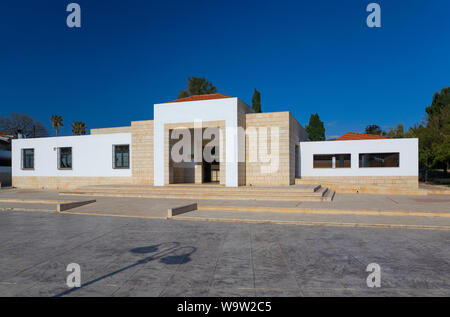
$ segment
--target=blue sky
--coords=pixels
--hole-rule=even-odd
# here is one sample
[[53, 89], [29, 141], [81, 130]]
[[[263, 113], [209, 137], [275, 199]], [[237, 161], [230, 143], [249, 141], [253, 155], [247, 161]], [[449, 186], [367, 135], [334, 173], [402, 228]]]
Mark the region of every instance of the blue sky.
[[70, 135], [70, 123], [81, 119], [90, 128], [128, 125], [132, 121], [153, 119], [153, 104], [173, 100], [185, 85], [188, 76], [205, 77], [216, 85], [220, 93], [238, 97], [250, 105], [254, 87], [261, 91], [263, 112], [290, 110], [302, 125], [306, 125], [312, 112], [317, 112], [325, 123], [328, 138], [338, 136], [348, 131], [363, 132], [366, 125], [377, 124], [385, 128], [402, 123], [407, 127], [421, 120], [434, 92], [450, 85], [450, 0], [400, 0], [378, 1], [382, 11], [382, 29], [371, 29], [366, 26], [366, 6], [373, 1], [358, 0], [272, 1], [256, 0], [159, 1], [139, 0], [78, 0], [82, 11], [82, 28], [73, 30], [66, 26], [66, 7], [71, 1], [58, 0], [24, 1], [2, 0], [0, 4], [0, 115], [7, 115], [11, 112], [27, 113], [46, 124], [51, 132], [49, 118], [53, 113], [63, 116], [65, 125], [61, 134]]

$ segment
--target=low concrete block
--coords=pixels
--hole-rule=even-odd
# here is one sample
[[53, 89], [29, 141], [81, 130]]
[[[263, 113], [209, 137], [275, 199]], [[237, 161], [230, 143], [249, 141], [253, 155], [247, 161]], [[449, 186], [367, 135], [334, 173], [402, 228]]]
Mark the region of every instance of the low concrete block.
[[167, 218], [169, 219], [173, 217], [174, 216], [186, 213], [192, 211], [197, 210], [197, 203], [193, 203], [195, 204], [191, 204], [173, 208], [169, 208], [168, 210], [168, 214]]
[[81, 206], [96, 202], [96, 200], [88, 200], [86, 201], [71, 202], [63, 203], [58, 203], [57, 206], [57, 212], [61, 212], [64, 211]]

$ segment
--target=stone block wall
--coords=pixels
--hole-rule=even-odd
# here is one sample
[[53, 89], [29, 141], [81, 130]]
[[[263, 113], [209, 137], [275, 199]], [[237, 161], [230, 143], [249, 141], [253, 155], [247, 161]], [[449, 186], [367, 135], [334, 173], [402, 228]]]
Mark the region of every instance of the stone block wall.
[[[293, 183], [290, 175], [291, 171], [290, 166], [290, 139], [289, 135], [290, 131], [290, 112], [278, 112], [274, 113], [256, 113], [246, 114], [246, 186], [269, 185], [289, 185]], [[260, 162], [259, 147], [270, 155], [274, 150], [272, 147], [272, 138], [269, 132], [267, 135], [267, 139], [263, 140], [259, 136], [257, 141], [249, 134], [252, 129], [269, 128], [277, 127], [279, 132], [278, 163], [278, 169], [271, 171], [270, 163]], [[256, 163], [251, 159], [257, 157]]]
[[13, 186], [18, 188], [41, 189], [55, 189], [60, 190], [78, 188], [83, 186], [96, 185], [119, 184], [131, 184], [132, 180], [131, 177], [74, 177], [62, 176], [58, 177], [50, 176], [14, 176], [12, 178]]
[[131, 122], [132, 144], [131, 158], [132, 162], [132, 184], [149, 184], [153, 185], [154, 181], [154, 163], [153, 158], [154, 154], [153, 147], [154, 140], [153, 135], [153, 123], [152, 119], [147, 121], [135, 121]]
[[131, 131], [131, 126], [125, 126], [123, 127], [119, 127], [105, 128], [91, 129], [90, 132], [91, 135], [105, 134], [122, 133], [130, 133]]

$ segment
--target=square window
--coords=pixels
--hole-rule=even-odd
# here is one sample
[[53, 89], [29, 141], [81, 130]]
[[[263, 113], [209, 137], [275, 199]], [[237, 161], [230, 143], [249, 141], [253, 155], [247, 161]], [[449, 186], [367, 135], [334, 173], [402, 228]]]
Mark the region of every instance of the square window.
[[22, 149], [22, 169], [34, 169], [34, 149]]
[[113, 168], [116, 169], [128, 169], [129, 167], [129, 145], [113, 145]]
[[72, 148], [70, 147], [60, 147], [62, 148], [58, 148], [58, 169], [72, 169]]

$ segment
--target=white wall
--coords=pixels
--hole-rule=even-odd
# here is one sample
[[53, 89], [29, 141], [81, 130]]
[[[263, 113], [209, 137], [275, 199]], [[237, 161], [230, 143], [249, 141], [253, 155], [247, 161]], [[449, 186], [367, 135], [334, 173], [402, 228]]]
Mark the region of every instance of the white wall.
[[227, 98], [221, 99], [185, 102], [179, 102], [159, 104], [154, 104], [154, 186], [164, 186], [164, 124], [194, 122], [199, 120], [204, 121], [221, 121], [225, 120], [226, 130], [225, 142], [226, 150], [226, 186], [231, 187], [238, 187], [238, 136], [236, 132], [237, 124], [238, 98]]
[[[309, 142], [300, 142], [301, 177], [308, 177], [312, 176], [321, 177], [350, 176], [418, 176], [418, 139], [388, 139], [384, 140], [369, 140], [347, 141]], [[400, 152], [400, 168], [359, 168], [359, 154], [370, 153], [393, 153]], [[351, 154], [351, 168], [319, 169], [313, 169], [313, 154]]]
[[[12, 176], [67, 176], [90, 177], [120, 177], [132, 175], [131, 162], [132, 150], [130, 133], [118, 133], [116, 134], [94, 135], [42, 138], [26, 139], [20, 139], [12, 140]], [[113, 169], [112, 164], [112, 145], [130, 144], [130, 169]], [[59, 170], [57, 163], [57, 147], [72, 147], [72, 170]], [[34, 148], [34, 170], [21, 170], [21, 149], [26, 149], [29, 148]]]

